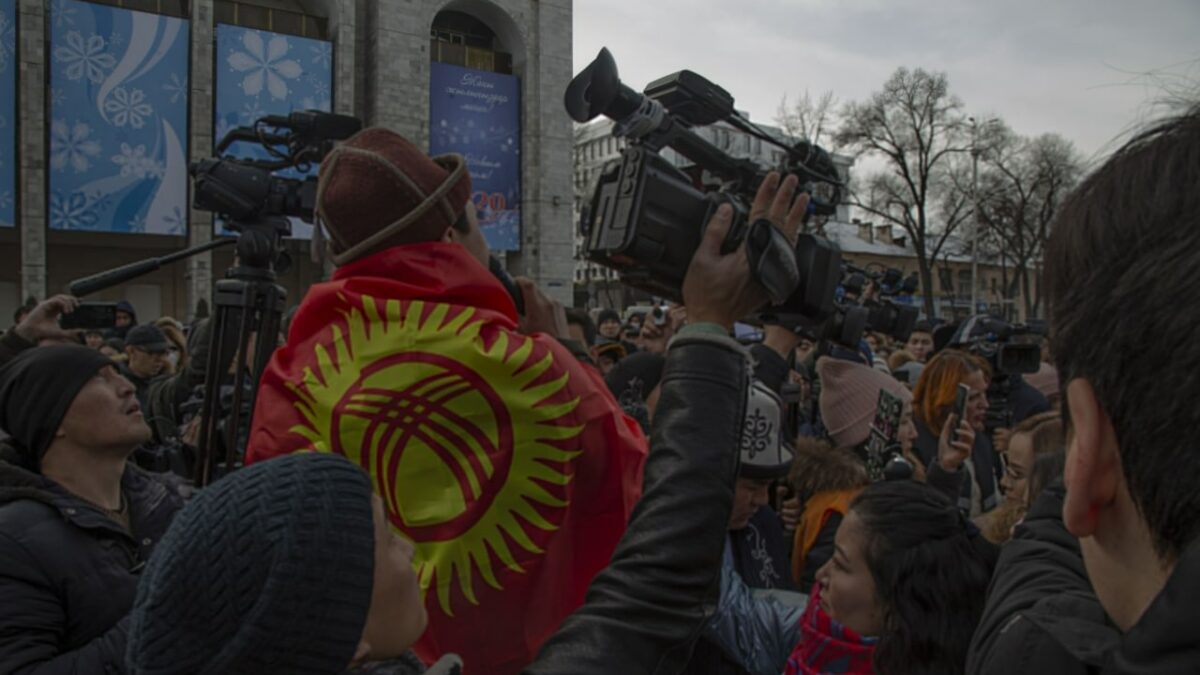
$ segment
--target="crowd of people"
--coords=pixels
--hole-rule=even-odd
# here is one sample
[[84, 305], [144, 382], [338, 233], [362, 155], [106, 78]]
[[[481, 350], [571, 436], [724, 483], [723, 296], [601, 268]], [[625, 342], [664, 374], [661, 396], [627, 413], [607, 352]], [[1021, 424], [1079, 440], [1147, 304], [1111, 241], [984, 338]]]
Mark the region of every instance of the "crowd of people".
[[[294, 309], [260, 382], [241, 467], [205, 486], [196, 485], [198, 409], [213, 338], [206, 318], [187, 326], [169, 316], [144, 324], [127, 302], [106, 330], [64, 330], [58, 320], [79, 307], [65, 294], [23, 307], [0, 344], [0, 672], [9, 673], [883, 673], [1182, 673], [1200, 670], [1200, 649], [1190, 592], [1200, 583], [1200, 460], [1188, 448], [1200, 355], [1190, 339], [1200, 315], [1188, 310], [1190, 260], [1200, 257], [1200, 196], [1199, 110], [1160, 123], [1120, 149], [1066, 200], [1044, 257], [1050, 305], [1048, 338], [1037, 338], [1043, 363], [1023, 377], [980, 347], [987, 321], [920, 322], [905, 340], [870, 331], [855, 345], [836, 345], [794, 326], [767, 324], [748, 339], [737, 323], [766, 302], [742, 249], [722, 251], [733, 213], [718, 208], [688, 269], [679, 302], [628, 312], [566, 310], [526, 279], [517, 279], [525, 314], [491, 271], [462, 157], [428, 157], [409, 141], [385, 129], [368, 129], [337, 147], [321, 165], [317, 204], [339, 270]], [[808, 206], [795, 178], [770, 174], [750, 209], [796, 241]]]

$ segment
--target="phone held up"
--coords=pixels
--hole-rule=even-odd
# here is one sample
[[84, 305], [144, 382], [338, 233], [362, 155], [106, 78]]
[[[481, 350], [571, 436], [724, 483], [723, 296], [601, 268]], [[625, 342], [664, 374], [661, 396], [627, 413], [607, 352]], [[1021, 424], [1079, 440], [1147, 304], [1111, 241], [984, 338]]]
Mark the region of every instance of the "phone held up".
[[116, 322], [117, 302], [83, 302], [73, 311], [60, 317], [59, 324], [65, 330], [81, 329], [86, 330], [105, 330], [113, 328]]
[[965, 418], [967, 403], [971, 390], [968, 385], [960, 383], [958, 386], [953, 411], [953, 426], [951, 430], [951, 443], [958, 442], [958, 429], [962, 422]]

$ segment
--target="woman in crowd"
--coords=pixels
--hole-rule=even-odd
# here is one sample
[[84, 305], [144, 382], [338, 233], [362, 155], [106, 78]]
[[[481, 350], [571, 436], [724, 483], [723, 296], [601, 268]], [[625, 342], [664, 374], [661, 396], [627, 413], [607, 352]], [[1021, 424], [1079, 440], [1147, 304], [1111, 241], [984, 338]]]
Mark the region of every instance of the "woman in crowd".
[[987, 374], [978, 362], [968, 355], [957, 351], [938, 352], [924, 367], [913, 391], [913, 403], [917, 437], [914, 449], [916, 457], [927, 470], [938, 455], [940, 437], [946, 434], [950, 425], [959, 385], [966, 384], [970, 391], [966, 404], [965, 421], [974, 432], [969, 461], [964, 463], [969, 479], [962, 482], [959, 506], [973, 518], [997, 508], [1002, 500], [998, 482], [1003, 472], [999, 455], [995, 452], [991, 438], [984, 432], [988, 404], [986, 394], [988, 385]]
[[820, 569], [804, 611], [754, 597], [733, 574], [722, 575], [722, 597], [717, 619], [707, 633], [750, 673], [879, 673], [884, 675], [920, 673], [962, 673], [970, 640], [982, 611], [995, 555], [948, 498], [937, 489], [912, 480], [897, 480], [872, 484], [853, 501], [836, 535], [836, 555]]
[[172, 375], [186, 371], [188, 361], [187, 338], [184, 333], [182, 324], [177, 320], [171, 317], [162, 317], [156, 323], [171, 343], [171, 349], [168, 355], [168, 367], [164, 370], [164, 374]]
[[[809, 444], [802, 453], [801, 465], [792, 475], [804, 474], [804, 480], [793, 481], [793, 488], [803, 504], [801, 519], [793, 540], [792, 568], [794, 577], [802, 590], [810, 587], [817, 570], [827, 562], [834, 550], [834, 537], [851, 501], [869, 481], [882, 479], [893, 454], [900, 454], [912, 467], [912, 478], [930, 483], [950, 496], [958, 494], [964, 476], [960, 468], [970, 452], [974, 432], [966, 425], [961, 425], [958, 440], [950, 442], [948, 421], [940, 442], [936, 461], [927, 468], [913, 453], [917, 433], [913, 421], [912, 394], [892, 377], [862, 364], [826, 357], [818, 361], [817, 370], [822, 386], [819, 405], [822, 419], [830, 442], [823, 450], [835, 453], [817, 459], [813, 455], [822, 451], [822, 447]], [[875, 457], [867, 447], [882, 390], [904, 402], [895, 440], [895, 452]], [[829, 471], [831, 467], [844, 465], [856, 459], [862, 467], [861, 480], [854, 473], [843, 470]]]
[[1005, 474], [1000, 483], [1004, 496], [1004, 501], [1001, 506], [986, 516], [986, 522], [982, 527], [989, 540], [999, 544], [1010, 540], [1013, 526], [1022, 519], [1031, 501], [1029, 484], [1036, 462], [1041, 456], [1064, 452], [1063, 430], [1059, 413], [1047, 412], [1028, 418], [1013, 430], [1007, 450]]

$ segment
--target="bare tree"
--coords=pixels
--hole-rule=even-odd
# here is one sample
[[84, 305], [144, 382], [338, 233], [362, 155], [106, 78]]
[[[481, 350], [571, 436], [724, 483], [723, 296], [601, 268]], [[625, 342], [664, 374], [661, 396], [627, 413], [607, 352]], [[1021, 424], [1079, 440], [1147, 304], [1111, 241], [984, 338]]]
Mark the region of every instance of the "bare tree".
[[[885, 168], [865, 178], [861, 189], [851, 189], [850, 203], [871, 216], [903, 229], [910, 237], [917, 260], [927, 316], [934, 316], [932, 262], [953, 232], [970, 214], [970, 208], [959, 191], [953, 189], [952, 175], [963, 170], [961, 166], [952, 167], [952, 159], [966, 150], [961, 101], [951, 95], [946, 74], [900, 68], [885, 83], [882, 90], [871, 95], [866, 101], [849, 103], [845, 108], [843, 124], [836, 136], [838, 144], [857, 153], [882, 160]], [[951, 218], [934, 224], [933, 214]]]
[[1056, 134], [1044, 134], [1035, 138], [1011, 137], [980, 154], [979, 219], [990, 235], [998, 241], [998, 253], [1004, 261], [1012, 265], [1014, 277], [1012, 286], [1006, 288], [1008, 299], [1013, 299], [1018, 289], [1023, 297], [1025, 317], [1035, 316], [1042, 305], [1043, 293], [1040, 277], [1040, 260], [1050, 233], [1050, 225], [1061, 201], [1078, 180], [1083, 170], [1083, 162], [1071, 142]]
[[790, 105], [786, 94], [782, 97], [776, 113], [775, 122], [791, 139], [804, 139], [833, 151], [836, 147], [829, 147], [825, 144], [834, 140], [838, 121], [837, 108], [837, 100], [831, 90], [827, 90], [815, 98], [806, 90], [793, 101]]

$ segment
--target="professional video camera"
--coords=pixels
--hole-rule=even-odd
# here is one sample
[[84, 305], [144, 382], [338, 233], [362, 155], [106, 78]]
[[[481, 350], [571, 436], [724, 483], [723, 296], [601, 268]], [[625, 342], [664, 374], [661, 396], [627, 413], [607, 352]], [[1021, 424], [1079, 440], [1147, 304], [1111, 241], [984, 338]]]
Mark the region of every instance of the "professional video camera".
[[1025, 325], [1014, 325], [990, 316], [975, 316], [968, 318], [959, 328], [951, 342], [951, 346], [957, 346], [987, 359], [994, 374], [988, 388], [988, 408], [985, 426], [989, 433], [998, 428], [1011, 428], [1013, 424], [1013, 414], [1010, 402], [1014, 391], [1021, 383], [1020, 375], [1034, 373], [1039, 370], [1041, 361], [1040, 332]]
[[[275, 346], [287, 292], [275, 282], [275, 271], [288, 264], [282, 239], [290, 234], [290, 216], [313, 222], [316, 197], [316, 178], [294, 179], [274, 173], [292, 169], [306, 173], [333, 149], [335, 141], [347, 139], [362, 128], [360, 119], [315, 111], [302, 111], [283, 116], [266, 115], [251, 126], [231, 130], [215, 148], [219, 155], [237, 141], [257, 143], [271, 159], [210, 159], [193, 163], [189, 169], [195, 180], [195, 207], [226, 217], [225, 228], [238, 233], [236, 265], [216, 284], [212, 350], [206, 367], [205, 392], [199, 414], [202, 418], [195, 478], [200, 485], [239, 466], [259, 378]], [[251, 337], [255, 337], [253, 363], [247, 363]], [[230, 368], [235, 361], [246, 366]]]
[[851, 278], [858, 277], [869, 281], [873, 286], [873, 291], [864, 295], [864, 290], [859, 290], [857, 294], [862, 300], [862, 305], [868, 312], [866, 327], [868, 331], [882, 333], [902, 342], [907, 341], [913, 330], [919, 317], [919, 311], [917, 307], [896, 302], [894, 298], [901, 295], [911, 295], [919, 288], [919, 280], [915, 272], [904, 278], [901, 270], [893, 268], [884, 268], [880, 271], [872, 271], [869, 266], [865, 269], [848, 264], [846, 266]]
[[[821, 320], [832, 314], [834, 291], [840, 278], [840, 252], [820, 238], [802, 233], [794, 251], [797, 269], [787, 270], [790, 256], [773, 256], [770, 250], [772, 228], [747, 222], [748, 206], [767, 173], [752, 160], [731, 157], [697, 135], [690, 128], [722, 121], [785, 151], [786, 161], [778, 170], [797, 175], [810, 196], [809, 215], [833, 215], [842, 191], [842, 182], [828, 152], [806, 141], [788, 147], [735, 112], [731, 94], [691, 71], [681, 71], [652, 82], [642, 95], [621, 82], [610, 51], [602, 49], [596, 59], [572, 80], [565, 93], [566, 110], [576, 122], [587, 122], [603, 114], [616, 122], [613, 135], [630, 139], [620, 158], [603, 167], [596, 190], [582, 219], [588, 260], [619, 270], [623, 283], [666, 298], [681, 300], [681, 284], [705, 226], [720, 204], [730, 202], [736, 214], [722, 250], [729, 252], [746, 240], [754, 262], [754, 250], [768, 250], [755, 269], [757, 279], [772, 293], [773, 314]], [[692, 175], [673, 165], [658, 152], [668, 146], [697, 165]]]

